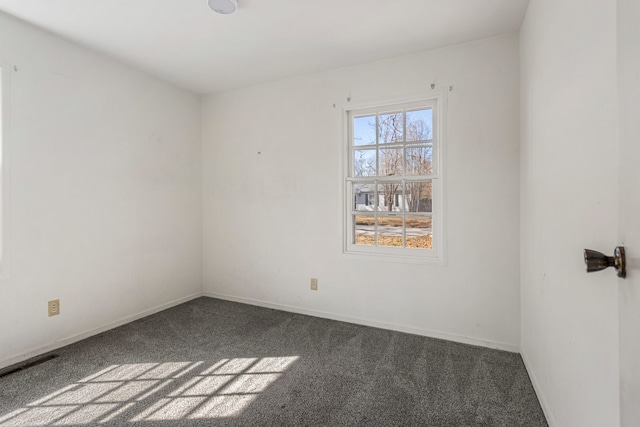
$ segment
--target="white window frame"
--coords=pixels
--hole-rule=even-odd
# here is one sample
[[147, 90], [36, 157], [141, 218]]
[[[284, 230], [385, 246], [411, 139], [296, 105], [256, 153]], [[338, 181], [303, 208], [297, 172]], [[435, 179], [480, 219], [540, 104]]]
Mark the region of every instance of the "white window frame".
[[14, 67], [10, 64], [0, 60], [0, 178], [0, 278], [9, 278], [10, 262], [8, 246], [9, 247], [10, 198], [9, 196], [10, 182], [9, 153], [10, 141], [10, 130], [11, 78]]
[[[343, 176], [342, 183], [344, 196], [342, 212], [343, 220], [343, 253], [356, 256], [373, 257], [390, 261], [441, 265], [445, 263], [444, 255], [446, 246], [445, 233], [444, 208], [445, 204], [444, 179], [445, 173], [444, 164], [446, 144], [444, 142], [444, 122], [443, 118], [446, 105], [446, 97], [444, 93], [431, 93], [425, 95], [379, 102], [351, 103], [342, 106], [343, 126]], [[352, 220], [354, 195], [352, 189], [354, 182], [363, 181], [375, 181], [376, 177], [357, 178], [353, 176], [353, 115], [360, 116], [370, 113], [383, 113], [384, 111], [409, 110], [421, 107], [431, 107], [433, 116], [432, 128], [432, 157], [433, 174], [420, 178], [432, 182], [432, 249], [407, 248], [360, 245], [355, 244], [355, 230]], [[398, 216], [410, 216], [403, 212], [399, 212]]]

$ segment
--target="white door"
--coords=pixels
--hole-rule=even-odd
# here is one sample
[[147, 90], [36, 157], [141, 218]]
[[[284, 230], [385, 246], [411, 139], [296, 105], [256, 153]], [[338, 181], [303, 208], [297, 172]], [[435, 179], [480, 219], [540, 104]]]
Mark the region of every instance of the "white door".
[[618, 78], [620, 162], [619, 207], [619, 241], [626, 247], [627, 265], [627, 280], [619, 280], [619, 322], [620, 358], [620, 396], [621, 426], [626, 427], [640, 427], [640, 2], [636, 0], [618, 0]]

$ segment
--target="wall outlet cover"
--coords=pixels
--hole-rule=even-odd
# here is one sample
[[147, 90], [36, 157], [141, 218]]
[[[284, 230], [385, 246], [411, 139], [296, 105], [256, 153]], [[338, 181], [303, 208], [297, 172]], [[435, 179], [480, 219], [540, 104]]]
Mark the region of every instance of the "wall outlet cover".
[[48, 302], [48, 315], [49, 317], [54, 316], [60, 314], [60, 304], [59, 299], [55, 299], [57, 300], [52, 300]]

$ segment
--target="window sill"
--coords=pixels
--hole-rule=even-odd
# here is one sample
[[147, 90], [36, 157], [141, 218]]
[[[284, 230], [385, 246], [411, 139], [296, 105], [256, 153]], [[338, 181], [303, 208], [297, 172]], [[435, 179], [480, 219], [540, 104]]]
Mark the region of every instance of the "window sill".
[[416, 252], [406, 252], [406, 249], [384, 248], [371, 248], [353, 245], [349, 245], [348, 247], [343, 249], [343, 254], [352, 259], [367, 260], [367, 261], [400, 263], [438, 266], [442, 266], [446, 265], [444, 257], [434, 250], [424, 251], [425, 253], [419, 250]]

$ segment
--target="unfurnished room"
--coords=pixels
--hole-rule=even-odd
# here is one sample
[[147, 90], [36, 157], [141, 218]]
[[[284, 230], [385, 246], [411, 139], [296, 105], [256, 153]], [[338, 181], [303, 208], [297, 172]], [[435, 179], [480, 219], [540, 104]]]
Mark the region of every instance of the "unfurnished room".
[[0, 426], [419, 426], [640, 427], [640, 225], [640, 0], [0, 0]]

